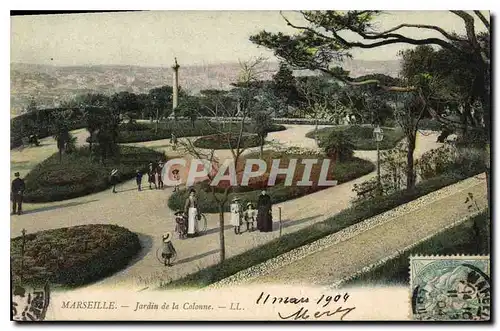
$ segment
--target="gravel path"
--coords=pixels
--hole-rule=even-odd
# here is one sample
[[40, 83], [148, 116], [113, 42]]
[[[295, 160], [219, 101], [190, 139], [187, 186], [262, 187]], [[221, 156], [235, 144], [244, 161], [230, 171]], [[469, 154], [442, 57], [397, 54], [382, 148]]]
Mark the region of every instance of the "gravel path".
[[[170, 188], [163, 190], [145, 190], [140, 193], [136, 191], [135, 181], [131, 180], [117, 186], [119, 193], [115, 194], [105, 191], [83, 197], [60, 202], [24, 205], [25, 215], [11, 217], [11, 237], [18, 236], [23, 228], [30, 232], [83, 224], [116, 224], [127, 228], [139, 234], [143, 247], [139, 255], [126, 269], [90, 286], [95, 287], [123, 286], [136, 288], [155, 287], [164, 282], [184, 276], [216, 263], [219, 259], [218, 251], [219, 239], [217, 214], [207, 214], [208, 230], [203, 236], [187, 240], [173, 240], [179, 255], [174, 267], [165, 269], [156, 258], [156, 251], [161, 245], [161, 233], [174, 230], [173, 213], [167, 206], [168, 199], [172, 192]], [[293, 232], [329, 217], [348, 207], [353, 196], [352, 188], [355, 183], [360, 183], [375, 175], [373, 173], [346, 183], [273, 206], [273, 214], [277, 215], [278, 207], [282, 207], [283, 233]], [[254, 232], [235, 236], [231, 228], [227, 227], [225, 231], [226, 245], [226, 257], [234, 256], [256, 246], [261, 245], [280, 236], [278, 231], [267, 233]], [[305, 134], [315, 128], [313, 125], [290, 125], [286, 131], [271, 133], [268, 138], [281, 143], [286, 146], [314, 147], [314, 139], [305, 138]], [[56, 151], [53, 144], [48, 146], [49, 152], [39, 148], [34, 151], [26, 148], [23, 152], [11, 151], [11, 157], [15, 163], [23, 159], [34, 165]], [[417, 155], [439, 146], [436, 142], [436, 134], [418, 136]], [[166, 152], [169, 157], [174, 157], [168, 139], [130, 145], [151, 147]], [[376, 151], [362, 151], [355, 154], [370, 160], [376, 160]], [[85, 130], [77, 130], [79, 142], [85, 140], [86, 134]], [[46, 138], [42, 142], [50, 144], [50, 138]], [[226, 220], [230, 219], [226, 213]]]

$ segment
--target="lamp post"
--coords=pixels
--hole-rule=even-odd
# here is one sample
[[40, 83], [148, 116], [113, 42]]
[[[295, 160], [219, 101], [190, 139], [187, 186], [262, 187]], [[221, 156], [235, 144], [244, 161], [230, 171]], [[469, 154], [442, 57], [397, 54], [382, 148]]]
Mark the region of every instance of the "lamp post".
[[380, 169], [380, 153], [379, 144], [383, 139], [383, 131], [378, 124], [374, 129], [373, 134], [374, 138], [376, 142], [377, 152], [377, 177], [378, 193], [381, 194], [382, 192], [381, 178]]

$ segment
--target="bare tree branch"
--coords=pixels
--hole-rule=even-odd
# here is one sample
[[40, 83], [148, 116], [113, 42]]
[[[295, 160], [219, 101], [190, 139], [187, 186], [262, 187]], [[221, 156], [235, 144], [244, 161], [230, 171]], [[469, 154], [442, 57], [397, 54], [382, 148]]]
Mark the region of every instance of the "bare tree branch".
[[488, 30], [489, 32], [490, 30], [490, 24], [483, 14], [478, 10], [475, 10], [474, 12], [479, 18]]

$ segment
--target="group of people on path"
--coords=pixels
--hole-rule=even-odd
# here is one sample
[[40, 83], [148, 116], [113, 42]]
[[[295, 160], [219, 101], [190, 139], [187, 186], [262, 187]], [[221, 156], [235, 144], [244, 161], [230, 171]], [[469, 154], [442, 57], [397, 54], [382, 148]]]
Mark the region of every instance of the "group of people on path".
[[238, 197], [233, 198], [230, 208], [231, 216], [231, 225], [233, 226], [235, 234], [241, 234], [241, 226], [246, 222], [246, 228], [248, 232], [252, 232], [255, 230], [254, 225], [255, 221], [257, 224], [257, 229], [261, 232], [270, 232], [273, 230], [272, 223], [272, 202], [270, 197], [265, 190], [263, 190], [257, 201], [257, 209], [254, 209], [254, 204], [251, 202], [247, 202], [245, 211], [243, 208]]
[[[155, 164], [152, 162], [149, 163], [147, 172], [149, 188], [151, 191], [153, 184], [155, 189], [164, 189], [164, 183], [162, 177], [163, 169], [164, 165], [164, 161], [160, 161]], [[110, 182], [112, 186], [112, 193], [117, 193], [116, 186], [119, 181], [119, 173], [118, 169], [114, 168], [110, 174]], [[142, 191], [142, 183], [143, 173], [140, 169], [136, 169], [136, 182], [138, 191]], [[178, 177], [178, 171], [176, 168], [173, 172], [174, 177], [177, 175]], [[174, 191], [176, 191], [178, 187], [174, 187]]]

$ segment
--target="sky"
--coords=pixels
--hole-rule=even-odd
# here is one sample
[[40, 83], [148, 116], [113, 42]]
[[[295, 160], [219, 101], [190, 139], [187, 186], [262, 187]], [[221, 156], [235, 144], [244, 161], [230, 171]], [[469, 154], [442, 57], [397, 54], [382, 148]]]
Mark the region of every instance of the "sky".
[[[264, 29], [271, 32], [294, 33], [294, 29], [288, 27], [278, 11], [151, 11], [141, 12], [19, 16], [11, 17], [11, 62], [16, 62], [61, 65], [116, 65], [171, 66], [175, 56], [181, 65], [200, 65], [244, 61], [257, 56], [263, 56], [271, 60], [275, 60], [271, 52], [250, 42], [248, 37]], [[402, 23], [436, 24], [448, 31], [465, 32], [462, 19], [447, 11], [401, 11], [384, 13], [376, 20], [381, 29], [387, 29]], [[396, 60], [398, 51], [409, 45], [391, 45], [374, 49], [353, 51], [354, 58], [361, 60]], [[405, 35], [416, 38], [436, 36], [440, 33], [413, 29], [402, 29]], [[284, 12], [292, 21], [300, 23], [300, 14], [293, 12]], [[483, 30], [482, 24], [477, 19], [476, 28]]]

